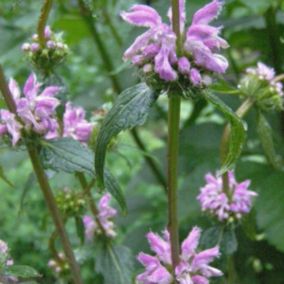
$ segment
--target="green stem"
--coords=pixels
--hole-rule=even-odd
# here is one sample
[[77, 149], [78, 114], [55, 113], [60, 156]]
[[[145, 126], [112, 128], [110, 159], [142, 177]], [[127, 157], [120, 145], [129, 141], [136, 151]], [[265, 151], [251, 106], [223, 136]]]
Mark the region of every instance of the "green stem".
[[5, 79], [4, 73], [1, 64], [0, 66], [0, 89], [5, 101], [8, 108], [10, 112], [15, 113], [16, 113], [16, 105], [13, 98], [12, 94], [11, 94]]
[[41, 12], [38, 23], [37, 30], [39, 41], [40, 46], [43, 47], [45, 43], [45, 29], [49, 13], [50, 13], [52, 5], [53, 0], [45, 0], [41, 10]]
[[[229, 147], [229, 140], [231, 129], [229, 124], [227, 124], [224, 129], [221, 141], [220, 152], [220, 156], [222, 164], [225, 161]], [[254, 102], [251, 98], [247, 98], [242, 104], [236, 111], [236, 115], [240, 118], [243, 118], [248, 112], [251, 108], [253, 106]], [[229, 184], [228, 172], [227, 172], [222, 175], [223, 185], [223, 189], [226, 194], [230, 200], [232, 197], [232, 193], [230, 189]]]
[[75, 284], [83, 284], [80, 274], [80, 269], [76, 261], [69, 239], [65, 230], [63, 221], [58, 208], [47, 178], [46, 176], [39, 157], [37, 149], [32, 144], [26, 144], [27, 148], [33, 167], [34, 171], [36, 175], [47, 205], [54, 223], [56, 227], [57, 232], [61, 240], [64, 252], [68, 261], [73, 279]]
[[234, 259], [233, 255], [229, 256], [228, 255], [227, 261], [228, 267], [228, 271], [227, 284], [236, 284], [237, 278], [237, 276], [235, 268]]
[[[113, 73], [114, 67], [111, 60], [111, 56], [109, 55], [106, 47], [97, 29], [93, 19], [92, 12], [86, 3], [82, 0], [77, 0], [80, 10], [80, 12], [88, 27], [93, 37], [95, 43], [97, 47], [104, 65], [112, 84], [113, 90], [118, 94], [122, 92], [122, 88], [119, 81], [117, 76]], [[152, 171], [152, 172], [156, 179], [163, 187], [166, 191], [166, 182], [165, 178], [163, 174], [152, 157], [148, 156], [145, 156], [145, 160]], [[130, 132], [135, 142], [140, 149], [145, 152], [148, 152], [147, 149], [139, 135], [137, 129], [132, 129]]]
[[117, 30], [117, 29], [114, 25], [110, 16], [109, 13], [106, 8], [103, 8], [102, 10], [103, 16], [107, 25], [108, 25], [111, 32], [115, 40], [119, 47], [122, 47], [123, 43], [121, 38]]
[[180, 97], [176, 95], [172, 95], [169, 99], [169, 107], [168, 130], [168, 222], [169, 220], [168, 229], [170, 234], [171, 246], [171, 250], [173, 269], [173, 274], [175, 268], [179, 262], [179, 242], [178, 219], [178, 190], [177, 192], [178, 184], [178, 165], [179, 143], [179, 132], [180, 110], [181, 101]]
[[[178, 264], [180, 260], [179, 257], [180, 254], [179, 241], [178, 208], [178, 166], [179, 144], [179, 131], [180, 115], [181, 99], [179, 94], [169, 94], [169, 99], [168, 106], [169, 104], [168, 125], [168, 223], [169, 221], [168, 228], [170, 236], [171, 249], [172, 267], [172, 272], [174, 281], [176, 284], [175, 273], [175, 269]], [[176, 42], [177, 55], [181, 53], [181, 45], [180, 22], [179, 0], [172, 0], [172, 15], [173, 29], [177, 37]]]
[[90, 209], [101, 231], [105, 236], [105, 230], [100, 221], [98, 217], [99, 212], [97, 208], [96, 204], [91, 193], [91, 189], [94, 184], [94, 182], [93, 182], [90, 184], [88, 184], [87, 180], [84, 174], [79, 172], [77, 172], [76, 175], [80, 183], [82, 189], [87, 198], [89, 206]]
[[[33, 144], [26, 143], [27, 150], [29, 154], [33, 167], [36, 176], [52, 218], [59, 236], [60, 236], [63, 248], [69, 264], [74, 283], [77, 284], [82, 284], [79, 267], [75, 259], [69, 239], [65, 230], [63, 221], [58, 208], [54, 197], [47, 178], [44, 171], [42, 164], [39, 157], [38, 150]], [[13, 102], [13, 97], [7, 85], [1, 65], [0, 66], [0, 89], [7, 105], [8, 109], [16, 115], [16, 108], [14, 100]]]

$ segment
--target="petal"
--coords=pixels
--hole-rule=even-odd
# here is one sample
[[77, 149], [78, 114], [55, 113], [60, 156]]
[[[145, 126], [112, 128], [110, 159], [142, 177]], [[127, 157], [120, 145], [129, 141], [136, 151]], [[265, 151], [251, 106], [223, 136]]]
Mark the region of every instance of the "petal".
[[196, 284], [209, 284], [209, 280], [208, 279], [204, 277], [199, 275], [196, 275], [192, 277], [193, 283]]
[[9, 89], [11, 93], [13, 96], [14, 100], [18, 99], [19, 97], [20, 99], [20, 90], [17, 82], [12, 78], [9, 81]]
[[155, 58], [155, 72], [158, 73], [160, 78], [166, 81], [175, 81], [177, 78], [177, 74], [175, 70], [172, 67], [169, 61], [170, 47], [165, 44], [164, 44], [161, 49], [160, 51]]
[[198, 245], [200, 237], [201, 232], [200, 228], [196, 227], [194, 227], [188, 235], [186, 239], [183, 241], [181, 249], [182, 251], [182, 259], [187, 260], [192, 256], [196, 249]]
[[205, 250], [195, 255], [194, 259], [193, 260], [192, 265], [196, 271], [197, 270], [198, 270], [200, 266], [206, 265], [211, 262], [220, 255], [219, 250], [219, 246], [218, 248], [217, 246], [210, 249]]
[[46, 87], [40, 95], [41, 96], [45, 96], [52, 97], [56, 95], [61, 91], [61, 87], [57, 86], [50, 86]]
[[157, 257], [152, 256], [148, 254], [146, 254], [142, 252], [140, 252], [137, 257], [137, 259], [147, 270], [151, 270], [158, 266], [160, 263], [160, 262], [157, 258]]
[[130, 12], [123, 12], [122, 11], [121, 16], [125, 21], [129, 23], [137, 26], [148, 27], [152, 28], [162, 23], [162, 20], [160, 16], [156, 10], [148, 6], [144, 5], [135, 5], [131, 7]]
[[185, 74], [189, 74], [190, 70], [190, 64], [189, 60], [185, 57], [182, 57], [178, 59], [178, 69], [180, 73]]
[[217, 17], [222, 7], [222, 2], [218, 0], [213, 0], [212, 2], [206, 5], [200, 9], [195, 13], [193, 17], [192, 24], [207, 24]]
[[131, 58], [144, 48], [148, 43], [155, 33], [155, 32], [151, 29], [137, 37], [134, 42], [125, 52], [123, 57], [124, 57], [125, 60], [133, 59]]
[[171, 255], [170, 246], [169, 242], [166, 241], [157, 234], [150, 232], [146, 235], [152, 251], [156, 253], [160, 260], [167, 264], [170, 264], [171, 262]]
[[199, 86], [202, 82], [202, 78], [200, 73], [196, 68], [192, 68], [190, 71], [190, 74], [189, 75], [191, 83], [195, 86]]
[[23, 92], [26, 97], [26, 98], [30, 99], [30, 100], [35, 98], [37, 94], [38, 90], [40, 86], [41, 85], [37, 83], [37, 79], [35, 74], [33, 73], [32, 73], [27, 80], [24, 86]]

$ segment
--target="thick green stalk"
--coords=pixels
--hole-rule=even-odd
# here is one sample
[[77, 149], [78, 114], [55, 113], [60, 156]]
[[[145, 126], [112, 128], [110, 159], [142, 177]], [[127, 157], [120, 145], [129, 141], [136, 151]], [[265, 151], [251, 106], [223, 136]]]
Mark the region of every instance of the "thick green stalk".
[[48, 16], [50, 12], [52, 5], [53, 0], [45, 0], [43, 5], [41, 11], [40, 17], [38, 23], [37, 30], [39, 41], [40, 46], [43, 47], [45, 43], [45, 38], [44, 33], [47, 22]]
[[[93, 19], [92, 12], [86, 3], [82, 0], [77, 0], [80, 10], [80, 12], [88, 27], [93, 37], [95, 43], [97, 47], [104, 65], [112, 84], [113, 90], [118, 94], [122, 92], [122, 88], [119, 81], [117, 76], [113, 73], [114, 67], [107, 49], [102, 39], [100, 34], [97, 29]], [[145, 160], [149, 166], [152, 172], [156, 179], [163, 187], [166, 191], [166, 182], [165, 178], [163, 174], [152, 157], [148, 156], [145, 156]], [[147, 149], [139, 135], [138, 131], [136, 129], [132, 129], [130, 133], [138, 147], [144, 152], [148, 152]]]
[[38, 152], [35, 146], [27, 143], [27, 148], [33, 167], [35, 173], [39, 184], [45, 199], [47, 205], [61, 240], [64, 252], [68, 261], [73, 279], [75, 284], [83, 284], [80, 274], [80, 269], [76, 261], [69, 239], [65, 230], [63, 221], [58, 208], [54, 197], [47, 178], [46, 176], [39, 157]]
[[[222, 164], [225, 161], [229, 147], [229, 139], [231, 130], [229, 124], [227, 124], [224, 129], [221, 141], [220, 152], [220, 156]], [[239, 118], [243, 118], [248, 112], [251, 108], [253, 106], [254, 102], [252, 99], [248, 98], [248, 99], [244, 101], [242, 105], [237, 109], [236, 114]], [[233, 196], [230, 195], [232, 194], [230, 190], [229, 185], [228, 172], [227, 172], [222, 175], [223, 184], [223, 188], [229, 199]]]
[[[169, 94], [168, 134], [168, 223], [169, 221], [168, 228], [170, 235], [172, 264], [173, 268], [172, 272], [175, 284], [176, 283], [175, 276], [175, 269], [179, 262], [180, 261], [179, 256], [180, 252], [179, 243], [179, 236], [178, 213], [178, 167], [179, 145], [179, 131], [180, 115], [181, 99], [179, 94]], [[177, 37], [176, 42], [177, 55], [181, 53], [181, 44], [180, 23], [180, 19], [179, 0], [172, 0], [172, 15], [173, 29]]]
[[179, 132], [180, 110], [181, 101], [180, 97], [175, 94], [169, 98], [169, 106], [168, 129], [168, 223], [169, 221], [168, 228], [170, 234], [171, 246], [171, 250], [173, 269], [174, 274], [174, 268], [178, 265], [179, 261], [179, 241], [178, 218], [178, 165], [179, 143]]
[[[75, 259], [69, 239], [65, 230], [63, 220], [61, 216], [54, 197], [47, 178], [44, 171], [42, 164], [39, 157], [38, 150], [33, 144], [26, 143], [26, 145], [33, 167], [35, 173], [42, 192], [59, 236], [60, 236], [64, 252], [68, 261], [73, 279], [75, 284], [82, 284], [79, 267]], [[2, 93], [8, 108], [12, 113], [16, 114], [16, 107], [11, 92], [7, 86], [6, 82], [1, 65], [0, 66], [0, 89]]]

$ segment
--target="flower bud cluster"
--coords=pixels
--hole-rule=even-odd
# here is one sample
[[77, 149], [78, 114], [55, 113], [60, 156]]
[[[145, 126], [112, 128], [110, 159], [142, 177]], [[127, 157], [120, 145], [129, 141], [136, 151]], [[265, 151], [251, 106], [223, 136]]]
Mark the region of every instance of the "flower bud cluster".
[[49, 260], [48, 265], [48, 267], [50, 267], [55, 275], [62, 277], [68, 275], [69, 273], [69, 265], [67, 261], [66, 257], [63, 252], [60, 252], [57, 256], [57, 257], [58, 258]]
[[0, 240], [0, 271], [7, 266], [12, 266], [14, 263], [13, 259], [9, 257], [9, 249], [7, 243], [2, 240]]
[[200, 193], [197, 198], [201, 205], [202, 211], [207, 212], [215, 217], [220, 221], [225, 222], [223, 221], [237, 220], [241, 219], [242, 216], [250, 212], [252, 205], [252, 201], [253, 197], [257, 196], [257, 193], [248, 189], [250, 185], [250, 180], [246, 180], [240, 183], [236, 181], [234, 173], [231, 170], [228, 174], [229, 183], [228, 184], [229, 187], [226, 191], [224, 188], [223, 181], [222, 177], [218, 177], [214, 176], [209, 172], [205, 177], [206, 185], [200, 189]]
[[63, 116], [63, 125], [61, 129], [57, 116], [56, 109], [60, 104], [60, 100], [55, 97], [62, 89], [58, 86], [48, 86], [42, 89], [42, 84], [37, 81], [36, 75], [32, 73], [27, 80], [23, 89], [23, 96], [17, 83], [14, 79], [10, 79], [9, 88], [14, 100], [16, 107], [16, 115], [7, 110], [3, 109], [0, 110], [0, 136], [10, 137], [12, 141], [12, 145], [16, 145], [22, 136], [22, 132], [29, 133], [33, 133], [42, 136], [46, 139], [53, 139], [61, 137], [70, 137], [84, 143], [87, 143], [91, 135], [94, 125], [86, 120], [84, 110], [80, 107], [74, 107], [69, 101], [65, 106], [65, 112]]
[[185, 0], [179, 0], [180, 14], [181, 41], [177, 49], [176, 44], [177, 37], [173, 29], [172, 13], [171, 8], [168, 13], [170, 24], [164, 23], [157, 11], [150, 7], [145, 5], [134, 5], [129, 12], [123, 12], [121, 15], [124, 20], [133, 25], [149, 28], [148, 30], [137, 38], [124, 54], [124, 60], [130, 60], [141, 71], [147, 82], [158, 85], [164, 85], [166, 83], [170, 86], [181, 86], [185, 89], [189, 87], [200, 88], [205, 86], [211, 83], [211, 75], [215, 73], [220, 74], [225, 73], [228, 66], [228, 62], [224, 57], [219, 54], [220, 49], [228, 47], [228, 43], [219, 36], [222, 27], [214, 27], [209, 24], [218, 16], [222, 7], [222, 2], [218, 0], [214, 0], [210, 3], [199, 10], [194, 14], [191, 25], [187, 28], [185, 28], [186, 15], [185, 10]]
[[113, 239], [116, 235], [114, 223], [113, 224], [112, 218], [116, 216], [118, 211], [110, 206], [111, 196], [108, 192], [101, 197], [101, 198], [98, 203], [98, 212], [95, 219], [94, 217], [88, 215], [84, 216], [83, 220], [85, 228], [85, 236], [88, 241], [93, 241], [94, 237], [103, 233], [108, 237]]
[[51, 70], [57, 65], [63, 62], [63, 61], [69, 53], [69, 49], [62, 39], [62, 33], [55, 33], [51, 30], [49, 26], [46, 26], [44, 33], [44, 42], [40, 43], [38, 34], [34, 34], [32, 37], [31, 42], [27, 42], [22, 45], [22, 50], [26, 53], [28, 57], [34, 65], [40, 70], [46, 71], [47, 70]]
[[281, 82], [277, 82], [274, 69], [260, 62], [259, 62], [255, 68], [248, 68], [245, 75], [240, 82], [238, 87], [243, 97], [250, 98], [255, 101], [256, 105], [263, 110], [274, 110], [279, 111], [283, 109], [283, 97], [284, 93], [283, 89], [283, 85]]
[[202, 284], [209, 283], [209, 278], [221, 276], [224, 274], [221, 271], [209, 265], [215, 258], [219, 257], [219, 248], [215, 247], [201, 251], [197, 251], [201, 234], [201, 230], [195, 226], [182, 243], [181, 247], [180, 260], [174, 272], [175, 280], [172, 273], [173, 268], [172, 265], [171, 252], [170, 237], [168, 231], [164, 231], [163, 237], [161, 237], [157, 234], [150, 232], [146, 236], [150, 245], [151, 249], [155, 254], [154, 256], [141, 252], [136, 259], [145, 267], [145, 271], [137, 276], [136, 280], [138, 284], [170, 284], [174, 283], [185, 284]]
[[84, 210], [86, 203], [86, 202], [81, 193], [72, 191], [68, 188], [64, 188], [64, 190], [61, 190], [56, 196], [56, 200], [58, 207], [63, 214], [67, 217], [72, 217], [81, 216]]

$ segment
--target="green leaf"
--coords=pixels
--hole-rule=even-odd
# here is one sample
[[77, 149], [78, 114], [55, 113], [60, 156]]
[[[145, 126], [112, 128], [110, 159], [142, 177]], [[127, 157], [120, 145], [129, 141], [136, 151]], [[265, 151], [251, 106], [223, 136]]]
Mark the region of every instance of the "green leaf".
[[248, 177], [252, 180], [251, 189], [259, 193], [255, 200], [256, 221], [258, 229], [260, 229], [264, 236], [270, 244], [275, 246], [280, 251], [284, 252], [284, 206], [283, 208], [284, 194], [283, 186], [284, 182], [284, 173], [279, 171], [278, 172], [270, 166], [259, 163], [246, 161], [240, 164], [238, 171], [241, 177]]
[[0, 178], [9, 185], [9, 186], [14, 187], [13, 183], [9, 180], [5, 174], [3, 167], [4, 166], [0, 166]]
[[231, 129], [230, 133], [229, 146], [228, 152], [224, 162], [223, 163], [220, 174], [224, 173], [232, 168], [242, 152], [242, 148], [245, 141], [246, 135], [245, 129], [243, 124], [240, 118], [220, 99], [209, 92], [204, 92], [205, 98], [219, 110], [223, 113], [226, 118], [230, 123]]
[[112, 283], [121, 284], [129, 284], [133, 283], [132, 281], [133, 267], [134, 260], [131, 251], [127, 247], [121, 246], [115, 246], [108, 242], [101, 246], [97, 247], [96, 258], [96, 262], [95, 267], [97, 272], [103, 275], [104, 279], [104, 284], [114, 284]]
[[127, 206], [126, 201], [124, 197], [124, 195], [120, 187], [118, 182], [116, 180], [108, 170], [105, 170], [104, 172], [105, 186], [107, 191], [115, 198], [119, 205], [123, 213], [126, 214], [127, 212]]
[[23, 278], [32, 278], [41, 277], [41, 275], [33, 268], [29, 266], [23, 265], [12, 265], [14, 266], [7, 267], [5, 270], [5, 274], [11, 276]]
[[257, 122], [257, 130], [263, 149], [268, 161], [273, 167], [277, 169], [281, 169], [281, 157], [278, 156], [275, 150], [273, 140], [273, 135], [272, 130], [269, 124], [264, 115], [260, 112], [259, 111]]
[[235, 228], [232, 226], [226, 226], [223, 233], [222, 240], [220, 244], [220, 249], [222, 254], [228, 255], [232, 255], [233, 253], [237, 251], [238, 244], [235, 232]]
[[61, 171], [69, 173], [84, 172], [94, 176], [93, 154], [91, 150], [86, 146], [79, 142], [71, 138], [61, 138], [56, 140], [42, 141], [41, 157], [45, 168], [51, 169], [57, 171]]
[[136, 126], [144, 124], [148, 116], [151, 107], [157, 98], [157, 94], [144, 83], [142, 83], [127, 89], [119, 95], [113, 107], [105, 118], [97, 138], [95, 153], [95, 166], [99, 183], [102, 186], [104, 186], [104, 178], [103, 176], [104, 172], [105, 158], [108, 144], [110, 143], [111, 139], [120, 133], [121, 131], [132, 128]]

